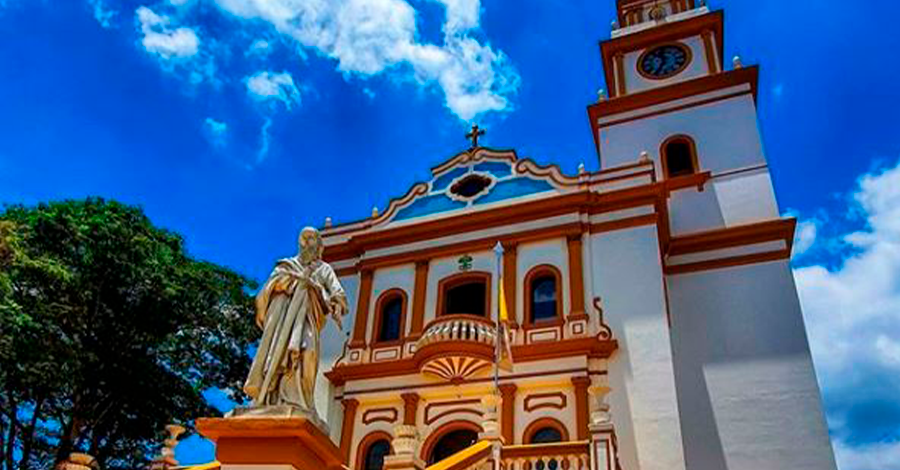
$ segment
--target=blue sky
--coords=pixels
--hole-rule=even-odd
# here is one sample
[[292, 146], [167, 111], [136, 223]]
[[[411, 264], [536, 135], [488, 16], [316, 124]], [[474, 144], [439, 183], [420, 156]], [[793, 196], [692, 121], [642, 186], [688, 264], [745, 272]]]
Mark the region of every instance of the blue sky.
[[[228, 266], [262, 280], [274, 259], [291, 253], [299, 227], [332, 217], [337, 222], [364, 217], [429, 174], [427, 169], [467, 147], [463, 135], [473, 118], [489, 129], [484, 144], [513, 149], [542, 163], [557, 163], [570, 173], [583, 161], [590, 170], [598, 167], [585, 109], [604, 85], [597, 41], [608, 38], [615, 2], [611, 0], [0, 0], [0, 202], [30, 204], [45, 200], [99, 195], [143, 206], [156, 223], [184, 234], [194, 255]], [[712, 8], [726, 8], [726, 58], [739, 54], [746, 64], [761, 64], [760, 125], [782, 210], [801, 218], [796, 271], [831, 429], [842, 470], [900, 469], [900, 221], [900, 89], [897, 85], [899, 41], [892, 0], [844, 1], [712, 0]], [[180, 451], [183, 458], [202, 459], [204, 453]]]

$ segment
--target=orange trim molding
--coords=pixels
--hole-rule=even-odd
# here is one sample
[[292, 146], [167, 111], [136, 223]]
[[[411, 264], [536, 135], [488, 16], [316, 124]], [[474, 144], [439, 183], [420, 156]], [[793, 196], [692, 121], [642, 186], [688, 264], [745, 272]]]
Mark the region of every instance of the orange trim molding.
[[498, 386], [501, 396], [501, 414], [500, 418], [501, 432], [505, 445], [513, 445], [515, 441], [515, 400], [516, 392], [518, 387], [512, 383], [505, 383]]
[[[524, 408], [526, 412], [532, 412], [532, 411], [544, 408], [551, 408], [559, 410], [565, 409], [567, 405], [567, 398], [565, 394], [561, 392], [553, 392], [551, 393], [545, 393], [528, 395], [525, 399], [524, 404]], [[539, 403], [532, 405], [532, 401], [547, 399], [549, 398], [559, 398], [559, 403], [549, 402]]]
[[[398, 417], [398, 411], [394, 408], [375, 408], [364, 411], [362, 418], [363, 424], [368, 425], [372, 423], [382, 421], [391, 424], [397, 421]], [[373, 414], [382, 413], [387, 411], [390, 416], [370, 416]]]
[[426, 298], [427, 283], [430, 261], [426, 260], [416, 262], [414, 291], [413, 296], [413, 308], [410, 335], [413, 338], [417, 338], [422, 335], [423, 330]]
[[584, 300], [584, 277], [582, 245], [582, 235], [567, 237], [567, 248], [569, 272], [570, 298], [570, 302], [571, 308], [568, 317], [570, 321], [575, 320], [586, 319]]
[[561, 442], [569, 442], [569, 435], [568, 431], [563, 423], [556, 419], [548, 417], [544, 417], [531, 422], [527, 427], [523, 434], [523, 443], [531, 444], [535, 433], [544, 428], [553, 428], [560, 432], [562, 438]]
[[373, 271], [369, 270], [364, 270], [360, 272], [360, 285], [357, 304], [354, 326], [353, 338], [349, 346], [352, 348], [366, 347], [366, 332], [368, 321], [368, 314], [371, 295], [373, 276]]
[[[467, 354], [490, 361], [493, 356], [493, 347], [488, 345], [473, 343], [447, 342], [429, 346], [427, 355], [420, 356], [419, 352], [412, 358], [376, 363], [354, 364], [347, 365], [339, 364], [324, 375], [337, 387], [351, 380], [357, 380], [418, 374], [421, 362], [426, 358], [438, 357], [442, 353], [459, 355], [461, 345], [471, 344], [475, 346], [466, 350]], [[583, 355], [593, 358], [609, 358], [618, 347], [617, 341], [613, 339], [602, 339], [595, 337], [588, 337], [543, 343], [539, 348], [529, 345], [513, 346], [512, 350], [514, 359], [519, 363]], [[465, 380], [460, 383], [470, 382]]]
[[518, 270], [517, 257], [518, 245], [514, 242], [508, 242], [503, 244], [504, 251], [503, 256], [503, 284], [509, 322], [513, 328], [517, 325], [517, 307], [516, 303], [517, 295], [517, 283]]
[[576, 436], [577, 440], [588, 440], [590, 435], [589, 423], [588, 389], [592, 380], [588, 377], [573, 377], [571, 381], [575, 389], [575, 399], [576, 431]]
[[492, 282], [492, 277], [490, 273], [479, 271], [470, 271], [452, 275], [441, 279], [438, 284], [437, 309], [437, 316], [444, 316], [448, 315], [445, 302], [447, 290], [460, 285], [476, 280], [485, 282], [486, 289], [485, 296], [484, 318], [491, 319], [491, 296], [492, 292], [491, 287]]
[[357, 399], [343, 399], [342, 403], [344, 411], [343, 415], [340, 444], [340, 449], [344, 464], [349, 464], [349, 461], [354, 431], [356, 414], [359, 403]]
[[411, 392], [409, 393], [403, 393], [401, 396], [404, 402], [403, 425], [415, 425], [417, 416], [418, 404], [420, 400], [419, 394]]

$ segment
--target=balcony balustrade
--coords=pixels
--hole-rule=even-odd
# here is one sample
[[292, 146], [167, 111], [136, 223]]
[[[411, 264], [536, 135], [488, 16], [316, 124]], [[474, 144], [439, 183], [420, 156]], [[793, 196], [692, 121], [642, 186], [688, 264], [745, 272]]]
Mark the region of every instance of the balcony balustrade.
[[422, 373], [450, 381], [466, 379], [492, 364], [497, 335], [495, 323], [482, 317], [467, 315], [447, 315], [439, 317], [427, 325], [423, 334], [416, 344], [415, 358]]

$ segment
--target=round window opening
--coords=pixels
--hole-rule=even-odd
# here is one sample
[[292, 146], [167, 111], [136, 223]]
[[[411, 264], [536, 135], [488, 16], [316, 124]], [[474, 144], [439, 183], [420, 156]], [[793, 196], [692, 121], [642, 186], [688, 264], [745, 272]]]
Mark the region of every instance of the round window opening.
[[450, 189], [451, 193], [463, 199], [471, 199], [487, 191], [493, 182], [492, 179], [486, 176], [477, 174], [472, 174], [457, 181]]

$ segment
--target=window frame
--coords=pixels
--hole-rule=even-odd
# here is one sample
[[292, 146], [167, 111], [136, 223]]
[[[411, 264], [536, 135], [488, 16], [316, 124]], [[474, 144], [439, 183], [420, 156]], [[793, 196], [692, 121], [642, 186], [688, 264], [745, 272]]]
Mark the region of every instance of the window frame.
[[[664, 179], [669, 179], [685, 177], [695, 175], [700, 173], [700, 168], [698, 154], [695, 140], [687, 134], [679, 134], [671, 136], [664, 140], [660, 146], [660, 157], [663, 174]], [[693, 169], [692, 173], [683, 175], [671, 176], [669, 172], [668, 161], [667, 146], [677, 141], [685, 141], [688, 145]]]
[[383, 440], [387, 440], [390, 450], [389, 455], [393, 455], [393, 436], [383, 431], [374, 431], [363, 438], [359, 443], [357, 448], [356, 469], [359, 470], [365, 470], [366, 462], [370, 448], [376, 443]]
[[[436, 318], [452, 315], [461, 315], [487, 319], [492, 321], [492, 274], [480, 271], [469, 271], [445, 277], [438, 282], [438, 293]], [[474, 280], [484, 281], [485, 287], [485, 313], [484, 317], [470, 314], [451, 314], [447, 312], [447, 307], [446, 303], [448, 290], [470, 282]]]
[[560, 434], [562, 439], [561, 442], [570, 442], [569, 434], [565, 425], [560, 421], [554, 418], [547, 417], [543, 417], [532, 422], [528, 425], [523, 433], [523, 444], [527, 445], [531, 444], [535, 434], [539, 431], [546, 428], [555, 428]]
[[[529, 329], [549, 327], [562, 325], [564, 322], [564, 304], [563, 300], [564, 292], [562, 275], [560, 270], [556, 266], [548, 264], [543, 264], [531, 268], [526, 275], [524, 281], [524, 317], [523, 328]], [[533, 307], [532, 284], [534, 280], [549, 274], [555, 278], [556, 286], [556, 314], [554, 318], [540, 321], [535, 321], [532, 316]]]
[[[397, 288], [392, 288], [380, 294], [376, 302], [375, 311], [375, 318], [372, 326], [371, 339], [372, 346], [381, 347], [399, 345], [404, 342], [406, 334], [406, 322], [408, 303], [408, 296], [404, 289]], [[382, 341], [380, 337], [382, 322], [384, 317], [383, 312], [384, 308], [389, 301], [393, 300], [398, 297], [401, 299], [401, 310], [398, 340]]]

